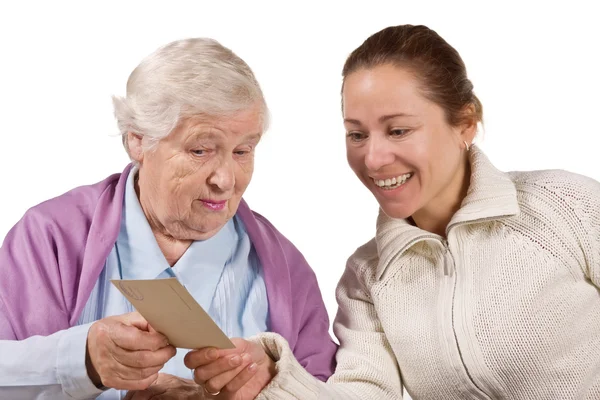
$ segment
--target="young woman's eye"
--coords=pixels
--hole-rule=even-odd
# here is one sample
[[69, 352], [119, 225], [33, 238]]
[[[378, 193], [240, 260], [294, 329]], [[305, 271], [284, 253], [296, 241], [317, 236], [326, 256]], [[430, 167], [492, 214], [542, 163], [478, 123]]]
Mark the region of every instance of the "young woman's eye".
[[350, 132], [346, 134], [348, 135], [347, 136], [351, 141], [355, 142], [359, 142], [363, 140], [368, 136], [363, 133], [359, 132]]
[[399, 137], [403, 136], [407, 134], [409, 130], [407, 129], [393, 129], [391, 130], [390, 131], [390, 135], [395, 137]]

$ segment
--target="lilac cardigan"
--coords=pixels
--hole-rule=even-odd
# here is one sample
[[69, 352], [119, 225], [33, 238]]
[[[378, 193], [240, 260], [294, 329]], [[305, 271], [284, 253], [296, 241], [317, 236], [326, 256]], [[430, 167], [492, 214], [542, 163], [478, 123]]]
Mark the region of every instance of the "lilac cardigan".
[[[7, 235], [0, 250], [0, 340], [20, 340], [35, 335], [47, 335], [73, 326], [78, 319], [104, 266], [107, 257], [116, 240], [119, 231], [126, 180], [131, 168], [129, 164], [122, 174], [115, 174], [94, 185], [80, 187], [31, 208]], [[314, 273], [300, 252], [262, 216], [251, 210], [242, 199], [237, 214], [243, 221], [263, 267], [269, 305], [270, 328], [288, 341], [297, 359], [311, 374], [325, 381], [333, 372], [337, 347], [329, 335], [329, 320]]]

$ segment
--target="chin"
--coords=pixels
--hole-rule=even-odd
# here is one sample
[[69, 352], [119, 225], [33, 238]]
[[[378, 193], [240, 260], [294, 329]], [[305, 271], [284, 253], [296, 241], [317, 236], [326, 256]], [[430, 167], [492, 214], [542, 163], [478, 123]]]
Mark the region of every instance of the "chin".
[[402, 206], [381, 204], [380, 202], [380, 206], [382, 210], [388, 217], [396, 219], [406, 219], [410, 217], [414, 214], [415, 210], [411, 208]]
[[232, 218], [224, 215], [213, 215], [212, 218], [206, 218], [200, 221], [195, 227], [201, 232], [213, 232], [215, 233], [222, 229]]

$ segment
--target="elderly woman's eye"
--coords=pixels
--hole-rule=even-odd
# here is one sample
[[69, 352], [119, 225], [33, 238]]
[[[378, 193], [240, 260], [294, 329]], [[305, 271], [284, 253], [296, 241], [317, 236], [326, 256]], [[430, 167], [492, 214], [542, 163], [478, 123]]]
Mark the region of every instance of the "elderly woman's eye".
[[205, 150], [192, 150], [191, 152], [196, 155], [201, 156], [205, 154]]
[[246, 149], [242, 149], [236, 150], [234, 152], [235, 155], [240, 156], [245, 156], [249, 155], [252, 151], [252, 149], [248, 149], [250, 148]]

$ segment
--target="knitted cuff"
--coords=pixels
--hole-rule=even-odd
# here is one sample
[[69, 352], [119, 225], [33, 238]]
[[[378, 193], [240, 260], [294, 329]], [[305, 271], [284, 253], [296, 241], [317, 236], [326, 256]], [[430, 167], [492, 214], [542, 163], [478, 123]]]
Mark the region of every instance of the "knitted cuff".
[[318, 399], [319, 395], [319, 386], [323, 384], [309, 373], [299, 364], [285, 339], [276, 333], [262, 333], [248, 340], [262, 345], [266, 352], [276, 363], [277, 374], [271, 381], [262, 391], [256, 399], [261, 400], [287, 400], [300, 399], [305, 400]]

